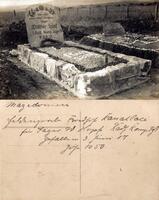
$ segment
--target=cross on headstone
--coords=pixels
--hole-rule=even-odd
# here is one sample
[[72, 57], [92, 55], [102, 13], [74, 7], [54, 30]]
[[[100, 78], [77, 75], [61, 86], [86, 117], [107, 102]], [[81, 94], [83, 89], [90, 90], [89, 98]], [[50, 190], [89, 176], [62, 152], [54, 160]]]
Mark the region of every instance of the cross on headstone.
[[61, 42], [65, 41], [64, 40], [64, 36], [60, 23], [59, 24], [58, 8], [54, 7], [50, 5], [36, 5], [29, 7], [27, 10], [25, 19], [26, 23], [28, 38], [29, 42], [32, 47], [39, 47], [41, 46], [43, 42], [51, 40]]

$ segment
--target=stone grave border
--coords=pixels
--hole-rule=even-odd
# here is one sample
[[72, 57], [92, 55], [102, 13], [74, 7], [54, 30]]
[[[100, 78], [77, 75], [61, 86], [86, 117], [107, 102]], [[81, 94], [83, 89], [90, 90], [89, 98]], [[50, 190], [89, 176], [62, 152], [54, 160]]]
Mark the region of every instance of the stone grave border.
[[[115, 53], [105, 50], [75, 43], [70, 41], [67, 41], [63, 43], [71, 47], [77, 47], [89, 51], [97, 52], [101, 54], [108, 54], [111, 56], [126, 60], [128, 62], [112, 66], [108, 66], [105, 68], [98, 70], [94, 72], [82, 72], [77, 69], [75, 65], [69, 62], [63, 61], [62, 59], [56, 60], [52, 58], [46, 53], [44, 53], [35, 48], [32, 48], [28, 45], [18, 45], [18, 56], [21, 61], [30, 67], [41, 73], [48, 78], [55, 81], [55, 82], [69, 91], [79, 98], [88, 99], [95, 99], [106, 98], [114, 94], [127, 90], [143, 83], [149, 80], [148, 74], [151, 68], [151, 61], [139, 58], [132, 56], [128, 56], [123, 54]], [[96, 88], [94, 84], [91, 88], [91, 85], [95, 81], [100, 81], [101, 79], [101, 83]], [[64, 80], [61, 76], [62, 74], [69, 75]]]

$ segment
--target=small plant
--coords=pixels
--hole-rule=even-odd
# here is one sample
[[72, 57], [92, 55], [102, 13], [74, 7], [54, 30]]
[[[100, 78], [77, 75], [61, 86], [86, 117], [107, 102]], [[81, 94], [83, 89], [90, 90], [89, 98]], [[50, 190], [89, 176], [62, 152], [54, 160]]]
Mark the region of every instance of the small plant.
[[125, 21], [121, 22], [121, 23], [124, 27], [127, 32], [140, 33], [145, 33], [154, 31], [159, 30], [159, 23], [156, 22], [153, 16], [149, 17], [141, 18], [143, 17], [137, 18], [132, 18], [128, 19]]
[[28, 40], [27, 37], [26, 25], [24, 21], [25, 20], [20, 20], [22, 21], [16, 22], [18, 23], [14, 22], [8, 26], [9, 27], [3, 29], [0, 36], [0, 46], [4, 47], [11, 46], [16, 46], [18, 44], [23, 43], [27, 43]]

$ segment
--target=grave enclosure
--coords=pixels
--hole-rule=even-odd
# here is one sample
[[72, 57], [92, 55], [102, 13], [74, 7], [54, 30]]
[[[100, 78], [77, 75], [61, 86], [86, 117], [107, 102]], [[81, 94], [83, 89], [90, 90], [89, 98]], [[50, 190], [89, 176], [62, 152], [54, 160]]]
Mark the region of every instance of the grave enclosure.
[[82, 44], [100, 48], [115, 52], [116, 53], [121, 53], [128, 55], [135, 56], [150, 60], [152, 61], [152, 67], [154, 68], [158, 68], [159, 66], [159, 37], [155, 36], [143, 35], [131, 33], [124, 33], [126, 34], [118, 35], [113, 35], [95, 34], [83, 37], [81, 41], [79, 42]]
[[82, 44], [69, 41], [64, 41], [62, 30], [58, 20], [58, 9], [48, 5], [38, 5], [28, 8], [26, 15], [26, 21], [29, 43], [28, 45], [18, 45], [18, 51], [19, 59], [27, 65], [32, 68], [48, 77], [49, 79], [53, 80], [70, 91], [75, 95], [81, 98], [87, 98], [92, 99], [107, 97], [116, 93], [129, 89], [142, 83], [149, 79], [148, 73], [149, 73], [151, 66], [151, 61], [137, 57], [118, 53], [99, 48], [96, 48], [86, 44]]

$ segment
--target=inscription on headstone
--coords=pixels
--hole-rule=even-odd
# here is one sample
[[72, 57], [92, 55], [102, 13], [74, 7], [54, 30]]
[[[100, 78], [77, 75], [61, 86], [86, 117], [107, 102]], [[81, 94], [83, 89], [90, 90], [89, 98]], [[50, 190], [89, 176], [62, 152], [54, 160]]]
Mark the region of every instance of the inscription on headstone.
[[32, 6], [27, 9], [25, 20], [26, 22], [28, 38], [29, 42], [32, 47], [39, 47], [43, 44], [42, 43], [48, 40], [49, 41], [50, 40], [63, 42], [64, 41], [64, 37], [63, 32], [61, 26], [59, 22], [58, 10], [57, 8], [50, 5], [34, 5], [36, 6]]

